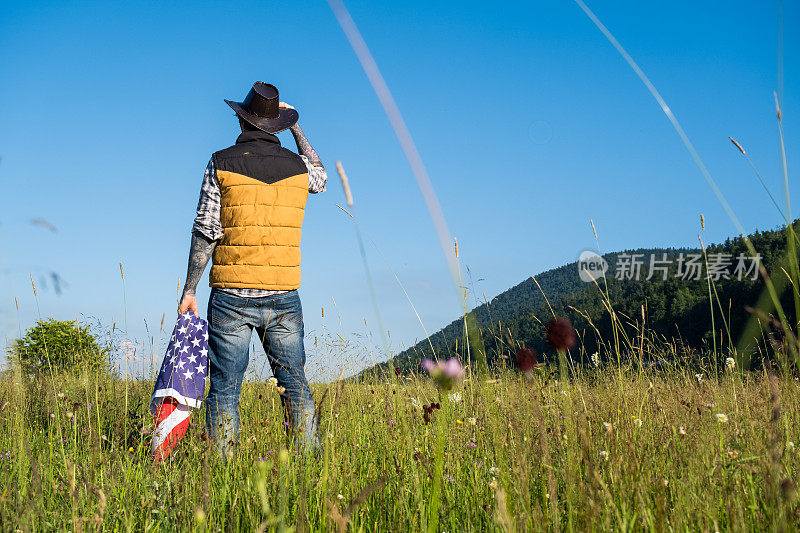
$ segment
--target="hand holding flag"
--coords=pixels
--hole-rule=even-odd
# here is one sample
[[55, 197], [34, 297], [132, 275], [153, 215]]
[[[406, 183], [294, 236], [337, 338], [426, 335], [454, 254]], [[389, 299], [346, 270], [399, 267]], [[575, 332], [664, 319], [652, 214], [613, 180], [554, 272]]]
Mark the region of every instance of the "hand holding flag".
[[186, 432], [191, 414], [191, 409], [200, 408], [205, 390], [205, 381], [208, 371], [208, 324], [188, 310], [180, 315], [170, 340], [155, 386], [149, 409], [156, 418], [156, 426], [153, 436], [152, 448], [155, 461], [163, 461]]

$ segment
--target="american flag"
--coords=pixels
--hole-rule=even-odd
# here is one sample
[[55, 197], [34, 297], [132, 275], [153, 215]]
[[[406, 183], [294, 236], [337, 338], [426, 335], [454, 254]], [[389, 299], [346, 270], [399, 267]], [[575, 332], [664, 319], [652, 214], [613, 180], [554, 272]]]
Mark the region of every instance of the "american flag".
[[200, 407], [205, 390], [208, 360], [208, 326], [206, 322], [188, 311], [179, 316], [158, 375], [149, 408], [151, 413], [156, 417], [156, 427], [153, 434], [152, 448], [154, 460], [163, 461], [187, 431], [191, 409]]

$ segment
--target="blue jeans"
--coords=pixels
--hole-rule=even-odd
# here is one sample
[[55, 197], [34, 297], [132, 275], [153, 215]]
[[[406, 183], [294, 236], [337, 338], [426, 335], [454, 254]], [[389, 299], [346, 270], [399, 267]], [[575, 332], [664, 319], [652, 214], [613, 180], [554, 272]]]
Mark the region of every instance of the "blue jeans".
[[304, 329], [301, 304], [297, 290], [259, 298], [247, 298], [212, 289], [208, 307], [210, 392], [206, 399], [206, 424], [208, 433], [222, 451], [231, 450], [238, 440], [239, 426], [238, 406], [243, 378], [248, 365], [252, 332], [254, 328], [262, 342], [278, 386], [286, 389], [281, 398], [289, 428], [298, 432], [304, 447], [314, 448], [318, 443], [314, 401], [305, 374]]

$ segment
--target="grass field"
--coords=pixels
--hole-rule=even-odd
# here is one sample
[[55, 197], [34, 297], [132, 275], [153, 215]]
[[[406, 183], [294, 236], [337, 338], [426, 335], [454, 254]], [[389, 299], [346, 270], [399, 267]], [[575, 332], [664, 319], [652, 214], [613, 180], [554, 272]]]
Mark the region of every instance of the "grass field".
[[[324, 395], [320, 425], [325, 449], [320, 458], [303, 458], [287, 448], [278, 392], [272, 384], [246, 384], [242, 399], [242, 429], [237, 456], [222, 461], [203, 438], [203, 411], [195, 414], [191, 430], [164, 466], [151, 464], [148, 434], [153, 422], [146, 411], [152, 383], [129, 381], [130, 411], [125, 417], [125, 382], [108, 378], [65, 377], [27, 382], [7, 378], [0, 382], [0, 522], [3, 530], [87, 530], [148, 531], [193, 530], [374, 531], [427, 530], [436, 474], [437, 435], [443, 440], [439, 531], [631, 530], [686, 531], [796, 530], [800, 524], [795, 484], [799, 465], [797, 450], [800, 395], [796, 380], [730, 370], [716, 378], [678, 369], [651, 373], [609, 366], [585, 370], [567, 383], [541, 366], [530, 376], [504, 372], [487, 378], [468, 377], [450, 393], [440, 393], [425, 376], [395, 377], [363, 383], [347, 381], [314, 389], [318, 401]], [[423, 405], [441, 404], [425, 423]]]

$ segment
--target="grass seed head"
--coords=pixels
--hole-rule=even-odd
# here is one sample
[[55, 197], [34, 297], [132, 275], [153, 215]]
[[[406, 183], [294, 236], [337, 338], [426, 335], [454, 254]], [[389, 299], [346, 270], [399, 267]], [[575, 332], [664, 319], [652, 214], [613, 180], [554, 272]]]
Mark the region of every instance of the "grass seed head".
[[336, 167], [340, 177], [348, 206], [348, 207], [352, 208], [354, 204], [353, 198], [349, 184], [349, 181], [346, 174], [340, 161], [336, 161]]
[[746, 153], [744, 149], [741, 145], [741, 144], [736, 141], [736, 140], [729, 136], [729, 139], [744, 156]]

